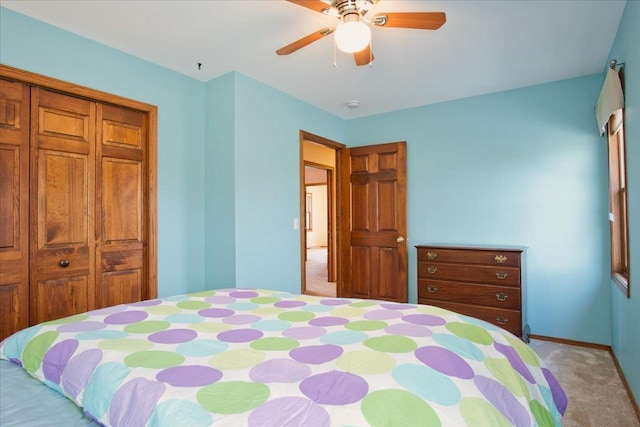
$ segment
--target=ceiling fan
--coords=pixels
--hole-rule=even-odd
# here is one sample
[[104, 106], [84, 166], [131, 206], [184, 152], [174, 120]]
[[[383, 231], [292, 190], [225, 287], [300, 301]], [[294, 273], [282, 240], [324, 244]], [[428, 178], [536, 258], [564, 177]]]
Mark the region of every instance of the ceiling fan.
[[374, 59], [370, 44], [371, 38], [371, 26], [435, 30], [441, 27], [446, 21], [446, 16], [444, 12], [409, 12], [377, 13], [371, 18], [366, 16], [369, 11], [380, 0], [286, 0], [292, 3], [336, 18], [340, 21], [335, 28], [325, 27], [275, 51], [279, 55], [288, 55], [330, 34], [335, 33], [335, 43], [340, 50], [353, 54], [357, 66], [367, 65]]

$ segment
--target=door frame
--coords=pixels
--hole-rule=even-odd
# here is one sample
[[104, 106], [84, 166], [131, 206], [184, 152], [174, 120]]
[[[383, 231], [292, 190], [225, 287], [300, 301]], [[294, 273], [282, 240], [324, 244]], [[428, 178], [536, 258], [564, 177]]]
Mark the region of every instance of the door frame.
[[[335, 252], [333, 270], [334, 276], [336, 279], [336, 288], [337, 296], [340, 296], [341, 267], [340, 263], [342, 258], [340, 253], [341, 243], [340, 225], [342, 221], [340, 217], [341, 208], [340, 169], [341, 159], [346, 146], [340, 143], [300, 129], [299, 136], [299, 162], [300, 172], [299, 183], [300, 219], [299, 223], [300, 239], [301, 293], [306, 293], [306, 235], [305, 200], [306, 196], [305, 185], [305, 163], [308, 163], [316, 167], [320, 166], [304, 160], [304, 142], [308, 141], [325, 146], [335, 151], [335, 165], [333, 169], [332, 178], [335, 183], [335, 218], [333, 218], [333, 213], [329, 212], [329, 222], [336, 221], [329, 228], [329, 236], [328, 245], [333, 245]], [[335, 235], [331, 236], [333, 232], [335, 228]]]
[[156, 106], [61, 80], [2, 64], [0, 64], [0, 77], [7, 80], [14, 81], [94, 101], [128, 108], [139, 111], [145, 114], [148, 126], [146, 158], [147, 166], [143, 172], [144, 176], [144, 191], [147, 198], [147, 205], [145, 209], [143, 226], [145, 239], [144, 246], [147, 269], [145, 280], [146, 288], [146, 293], [142, 298], [153, 299], [158, 297], [157, 274], [157, 132], [158, 114]]

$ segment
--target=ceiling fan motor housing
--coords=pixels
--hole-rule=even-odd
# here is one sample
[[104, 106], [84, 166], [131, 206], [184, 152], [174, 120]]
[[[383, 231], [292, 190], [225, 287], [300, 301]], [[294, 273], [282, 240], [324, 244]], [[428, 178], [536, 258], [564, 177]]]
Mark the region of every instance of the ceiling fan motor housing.
[[371, 7], [376, 4], [379, 0], [331, 0], [331, 9], [334, 10], [326, 13], [339, 16], [344, 20], [349, 15], [355, 15], [364, 16], [368, 12]]

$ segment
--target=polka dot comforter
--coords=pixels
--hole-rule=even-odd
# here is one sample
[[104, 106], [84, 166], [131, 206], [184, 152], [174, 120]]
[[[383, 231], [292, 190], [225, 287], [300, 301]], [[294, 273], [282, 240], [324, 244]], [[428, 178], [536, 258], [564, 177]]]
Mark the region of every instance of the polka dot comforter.
[[382, 301], [312, 297], [267, 290], [224, 289], [110, 307], [34, 326], [14, 334], [1, 344], [0, 357], [21, 365], [32, 375], [69, 398], [99, 423], [109, 426], [367, 426], [558, 426], [567, 400], [556, 379], [532, 350], [518, 338], [488, 323], [431, 306], [390, 303]]

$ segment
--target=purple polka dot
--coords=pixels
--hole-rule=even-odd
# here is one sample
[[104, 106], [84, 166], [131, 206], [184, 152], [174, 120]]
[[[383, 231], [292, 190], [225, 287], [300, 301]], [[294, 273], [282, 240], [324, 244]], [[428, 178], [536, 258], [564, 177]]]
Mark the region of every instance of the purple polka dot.
[[317, 338], [325, 334], [327, 332], [324, 328], [312, 326], [304, 326], [302, 327], [296, 327], [285, 330], [282, 333], [282, 335], [288, 338], [297, 339], [312, 339]]
[[222, 372], [213, 368], [205, 366], [191, 365], [193, 366], [177, 366], [165, 369], [159, 372], [155, 378], [159, 381], [164, 382], [177, 387], [198, 387], [217, 382], [222, 376]]
[[238, 291], [234, 292], [231, 292], [229, 295], [235, 298], [254, 298], [259, 296], [260, 295], [256, 292], [252, 291]]
[[253, 329], [236, 329], [222, 332], [217, 335], [218, 340], [226, 342], [235, 343], [249, 342], [260, 338], [263, 336], [263, 332]]
[[291, 358], [300, 362], [310, 364], [321, 364], [335, 359], [342, 355], [343, 349], [336, 345], [327, 344], [329, 345], [321, 345], [302, 347], [290, 351]]
[[259, 316], [247, 314], [239, 314], [223, 318], [223, 322], [227, 324], [238, 325], [248, 324], [256, 322], [261, 319]]
[[432, 326], [440, 326], [445, 324], [446, 320], [438, 316], [423, 314], [413, 314], [405, 316], [401, 318], [406, 322], [419, 325]]
[[385, 320], [396, 319], [402, 317], [403, 313], [397, 310], [374, 310], [364, 314], [364, 318], [372, 320]]
[[114, 394], [110, 404], [109, 421], [112, 425], [134, 425], [139, 426], [146, 425], [153, 410], [156, 406], [158, 401], [165, 391], [165, 384], [144, 378], [134, 378], [120, 387]]
[[402, 310], [411, 309], [415, 308], [415, 305], [404, 304], [394, 303], [384, 303], [379, 306], [382, 308], [390, 310]]
[[321, 406], [307, 400], [301, 397], [283, 397], [269, 401], [252, 411], [249, 417], [248, 422], [249, 427], [271, 427], [292, 426], [303, 426], [326, 427], [330, 427], [330, 417], [326, 410]]
[[129, 324], [139, 322], [147, 318], [149, 313], [142, 311], [135, 311], [126, 311], [109, 315], [104, 319], [104, 323], [109, 324], [119, 324], [117, 325]]
[[336, 370], [312, 376], [304, 380], [300, 384], [300, 390], [310, 399], [318, 404], [341, 405], [346, 405], [360, 401], [368, 393], [368, 385], [366, 381], [359, 376], [349, 373]]
[[198, 311], [198, 314], [201, 316], [211, 318], [221, 318], [228, 317], [236, 313], [233, 310], [217, 308], [208, 308]]
[[67, 364], [67, 368], [62, 375], [62, 382], [63, 388], [71, 397], [76, 398], [79, 394], [86, 386], [96, 367], [102, 359], [102, 351], [98, 349], [89, 349], [72, 358]]
[[320, 304], [329, 306], [333, 306], [346, 305], [351, 303], [352, 302], [347, 300], [333, 299], [326, 299], [320, 301]]
[[219, 295], [213, 295], [215, 296], [206, 297], [204, 301], [215, 304], [227, 304], [232, 303], [236, 301], [236, 298], [230, 297], [231, 296]]
[[495, 342], [494, 345], [495, 349], [504, 355], [505, 355], [508, 360], [513, 368], [525, 379], [530, 383], [533, 384], [536, 382], [526, 365], [522, 360], [514, 348], [510, 346], [505, 345]]
[[323, 317], [319, 317], [311, 320], [310, 319], [309, 324], [313, 326], [318, 326], [322, 327], [333, 326], [343, 325], [349, 322], [349, 320], [345, 318], [338, 317], [332, 316], [327, 316]]
[[274, 306], [280, 308], [293, 308], [300, 307], [306, 305], [306, 302], [293, 300], [283, 300], [275, 303]]
[[250, 379], [256, 382], [267, 383], [295, 383], [300, 381], [309, 376], [312, 371], [310, 367], [302, 363], [288, 359], [273, 359], [261, 363], [252, 368], [250, 372]]
[[385, 328], [385, 332], [396, 335], [418, 337], [425, 337], [430, 336], [434, 333], [429, 329], [423, 326], [407, 323], [397, 324], [391, 325]]
[[153, 306], [158, 305], [162, 303], [162, 301], [158, 299], [154, 299], [152, 300], [148, 300], [127, 304], [127, 305], [135, 307], [142, 307]]
[[443, 374], [453, 376], [464, 379], [470, 379], [474, 377], [474, 372], [467, 362], [455, 353], [447, 349], [438, 347], [428, 346], [415, 349], [415, 355], [421, 362]]
[[149, 341], [157, 343], [166, 344], [175, 344], [182, 343], [193, 340], [198, 335], [196, 331], [188, 329], [170, 329], [151, 334], [148, 338]]
[[80, 322], [76, 322], [64, 324], [57, 327], [57, 332], [83, 332], [94, 331], [102, 329], [106, 327], [106, 323], [95, 321], [82, 321]]
[[527, 411], [517, 399], [505, 386], [494, 380], [483, 376], [478, 376], [473, 380], [476, 386], [488, 400], [492, 404], [509, 420], [512, 425], [531, 425], [531, 419]]
[[70, 358], [71, 358], [78, 347], [79, 343], [76, 339], [69, 339], [58, 343], [51, 347], [46, 353], [43, 358], [42, 365], [43, 373], [46, 379], [55, 383], [59, 383], [61, 375], [65, 369]]
[[100, 309], [92, 311], [88, 314], [95, 315], [107, 315], [115, 313], [123, 312], [129, 308], [125, 305], [115, 305], [117, 306], [113, 306]]

